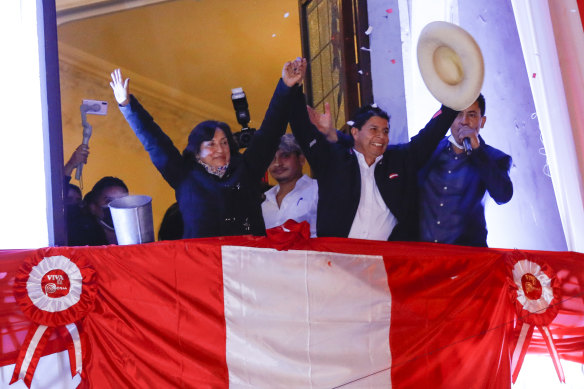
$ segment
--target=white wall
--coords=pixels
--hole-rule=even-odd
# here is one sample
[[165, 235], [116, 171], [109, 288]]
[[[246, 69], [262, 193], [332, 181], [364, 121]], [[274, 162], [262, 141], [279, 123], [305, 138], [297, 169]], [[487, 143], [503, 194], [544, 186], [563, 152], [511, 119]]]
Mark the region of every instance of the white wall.
[[[567, 250], [545, 154], [513, 13], [510, 3], [506, 0], [494, 0], [487, 2], [468, 0], [439, 0], [444, 8], [443, 12], [432, 11], [433, 20], [459, 21], [459, 25], [471, 33], [481, 48], [485, 62], [485, 80], [483, 90], [486, 100], [487, 123], [481, 133], [487, 143], [511, 155], [514, 161], [511, 173], [515, 193], [512, 200], [506, 205], [496, 205], [487, 195], [486, 208], [487, 226], [489, 230], [488, 245], [494, 247], [545, 250]], [[413, 37], [417, 28], [415, 12], [437, 6], [435, 0], [368, 0], [369, 23], [374, 28], [370, 38], [374, 101], [392, 115], [390, 138], [391, 143], [407, 141], [408, 127], [410, 123], [410, 133], [417, 133], [421, 126], [440, 105], [424, 98], [425, 91], [415, 90], [424, 87], [419, 81], [419, 72], [409, 61], [416, 55]]]
[[47, 246], [49, 242], [47, 199], [45, 171], [44, 127], [46, 123], [41, 102], [41, 90], [39, 54], [39, 38], [37, 34], [37, 12], [42, 16], [42, 8], [39, 1], [21, 0], [2, 0], [0, 4], [0, 45], [3, 59], [0, 63], [0, 74], [2, 74], [2, 93], [0, 93], [0, 117], [2, 117], [2, 129], [0, 133], [0, 180], [2, 187], [0, 194], [0, 249], [32, 248]]

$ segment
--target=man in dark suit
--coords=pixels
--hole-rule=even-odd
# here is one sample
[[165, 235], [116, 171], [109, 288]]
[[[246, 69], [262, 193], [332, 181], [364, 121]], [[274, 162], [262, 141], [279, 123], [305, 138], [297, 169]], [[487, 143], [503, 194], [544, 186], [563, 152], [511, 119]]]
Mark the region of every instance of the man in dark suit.
[[437, 112], [423, 130], [408, 143], [388, 146], [389, 136], [389, 115], [376, 106], [363, 106], [354, 116], [351, 132], [354, 143], [352, 147], [345, 142], [333, 143], [311, 123], [303, 95], [299, 90], [294, 98], [290, 119], [291, 128], [318, 181], [319, 195], [317, 214], [317, 237], [327, 236], [382, 240], [418, 240], [417, 175], [449, 128], [458, 112], [444, 106]]

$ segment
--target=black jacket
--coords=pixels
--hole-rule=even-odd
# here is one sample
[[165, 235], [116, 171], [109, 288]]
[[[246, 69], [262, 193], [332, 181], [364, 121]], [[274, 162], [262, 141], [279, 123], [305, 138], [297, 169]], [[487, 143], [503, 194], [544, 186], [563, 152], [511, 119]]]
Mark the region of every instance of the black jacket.
[[175, 189], [176, 197], [184, 222], [183, 238], [188, 238], [251, 234], [258, 235], [265, 235], [265, 228], [261, 212], [261, 194], [260, 183], [279, 145], [280, 137], [284, 134], [289, 116], [289, 99], [292, 90], [299, 87], [288, 88], [280, 79], [261, 126], [253, 137], [250, 145], [243, 154], [232, 153], [226, 173], [220, 178], [207, 172], [202, 166], [184, 158], [168, 137], [132, 95], [129, 105], [119, 108], [144, 146], [154, 164], [168, 183]]
[[[352, 149], [341, 143], [330, 143], [309, 121], [303, 94], [298, 89], [294, 95], [290, 121], [293, 132], [318, 180], [319, 188], [319, 196], [317, 214], [317, 236], [348, 237], [360, 200], [361, 177], [357, 159]], [[418, 236], [417, 172], [426, 162], [453, 122], [458, 112], [442, 105], [441, 113], [435, 116], [418, 135], [414, 136], [408, 144], [389, 145], [375, 169], [375, 177], [378, 189], [386, 204], [398, 222], [388, 240], [416, 240]]]

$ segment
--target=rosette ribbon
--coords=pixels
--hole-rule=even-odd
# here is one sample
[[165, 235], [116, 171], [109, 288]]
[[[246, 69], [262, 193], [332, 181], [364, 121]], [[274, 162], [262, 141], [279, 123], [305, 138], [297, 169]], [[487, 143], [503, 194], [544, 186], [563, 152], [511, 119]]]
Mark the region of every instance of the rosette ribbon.
[[555, 346], [549, 326], [557, 315], [560, 301], [560, 283], [554, 271], [550, 266], [543, 262], [516, 251], [512, 256], [511, 265], [512, 280], [510, 280], [510, 296], [516, 308], [517, 319], [515, 329], [520, 333], [513, 347], [512, 360], [512, 383], [516, 382], [520, 370], [532, 337], [534, 328], [538, 328], [544, 339], [553, 361], [560, 382], [566, 382], [559, 355]]
[[[18, 271], [15, 278], [14, 293], [16, 301], [22, 311], [33, 322], [21, 347], [10, 384], [22, 379], [29, 389], [36, 367], [51, 334], [56, 331], [59, 336], [68, 338], [67, 346], [72, 377], [82, 372], [82, 343], [78, 323], [93, 307], [97, 288], [95, 271], [87, 262], [77, 256], [70, 255], [73, 249], [42, 249], [26, 259]], [[58, 251], [58, 256], [49, 253]]]

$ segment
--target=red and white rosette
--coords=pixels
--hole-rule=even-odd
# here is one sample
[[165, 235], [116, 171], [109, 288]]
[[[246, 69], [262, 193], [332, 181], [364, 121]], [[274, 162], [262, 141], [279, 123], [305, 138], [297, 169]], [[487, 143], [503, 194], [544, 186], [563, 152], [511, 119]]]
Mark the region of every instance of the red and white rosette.
[[22, 379], [26, 385], [30, 387], [36, 367], [51, 334], [56, 329], [61, 336], [70, 336], [68, 347], [72, 377], [82, 371], [82, 354], [81, 339], [76, 322], [80, 321], [92, 309], [97, 291], [96, 274], [91, 265], [77, 255], [72, 255], [75, 249], [64, 248], [60, 249], [42, 249], [26, 259], [15, 276], [14, 294], [16, 301], [23, 312], [33, 323], [21, 348], [10, 384]]
[[519, 335], [513, 349], [512, 360], [512, 374], [513, 384], [516, 381], [533, 334], [534, 326], [539, 329], [545, 341], [555, 366], [560, 382], [566, 382], [558, 353], [554, 344], [552, 335], [548, 327], [556, 317], [561, 296], [560, 283], [553, 269], [546, 263], [530, 255], [515, 251], [511, 257], [510, 263], [512, 278], [510, 282], [510, 296], [515, 306], [517, 315], [516, 330], [519, 330]]

